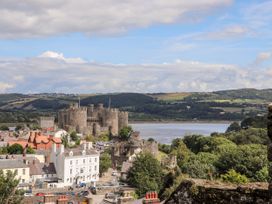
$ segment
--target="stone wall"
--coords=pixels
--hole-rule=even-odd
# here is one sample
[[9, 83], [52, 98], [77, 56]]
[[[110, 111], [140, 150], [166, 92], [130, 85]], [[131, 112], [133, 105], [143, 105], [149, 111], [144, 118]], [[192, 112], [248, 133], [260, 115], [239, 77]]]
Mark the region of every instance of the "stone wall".
[[227, 204], [231, 203], [236, 204], [269, 204], [268, 183], [250, 183], [245, 185], [237, 186], [239, 185], [228, 184], [199, 179], [191, 179], [189, 180], [184, 180], [170, 197], [165, 203], [168, 204], [203, 204], [201, 203], [210, 204], [216, 203]]
[[75, 104], [66, 109], [62, 110], [58, 112], [58, 127], [62, 128], [68, 131], [71, 130], [75, 130], [80, 133], [87, 134], [97, 135], [101, 132], [108, 131], [114, 136], [118, 135], [120, 129], [128, 125], [128, 112], [124, 112], [114, 108], [104, 108], [102, 103], [96, 107], [92, 104], [87, 107], [81, 107], [77, 104]]

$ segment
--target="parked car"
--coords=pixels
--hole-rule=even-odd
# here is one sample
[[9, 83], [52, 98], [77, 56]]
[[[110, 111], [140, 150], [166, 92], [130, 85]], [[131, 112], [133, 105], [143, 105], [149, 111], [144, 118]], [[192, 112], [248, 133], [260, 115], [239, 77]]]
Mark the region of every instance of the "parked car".
[[105, 198], [110, 199], [115, 199], [116, 197], [117, 196], [113, 193], [106, 193], [105, 196]]
[[96, 194], [97, 192], [97, 191], [96, 187], [92, 186], [94, 187], [90, 187], [89, 190], [90, 190], [92, 194]]
[[36, 196], [45, 196], [45, 193], [38, 192], [37, 194], [36, 192]]
[[27, 192], [25, 193], [24, 194], [25, 197], [33, 196], [33, 194], [28, 192]]
[[88, 196], [89, 194], [89, 192], [87, 191], [82, 191], [78, 193], [78, 196]]
[[76, 188], [80, 188], [88, 186], [85, 184], [87, 183], [80, 183], [76, 185]]

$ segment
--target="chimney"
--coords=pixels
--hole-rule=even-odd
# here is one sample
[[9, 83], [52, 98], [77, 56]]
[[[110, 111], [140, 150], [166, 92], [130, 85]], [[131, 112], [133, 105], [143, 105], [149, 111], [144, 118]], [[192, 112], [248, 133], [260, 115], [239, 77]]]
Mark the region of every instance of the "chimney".
[[29, 163], [29, 161], [28, 160], [24, 158], [23, 161], [24, 164], [28, 165]]
[[45, 163], [48, 164], [50, 163], [50, 155], [46, 154], [48, 155], [45, 155]]
[[87, 142], [87, 149], [89, 150], [93, 148], [92, 143], [93, 142]]
[[62, 143], [60, 146], [60, 154], [64, 153], [64, 145]]
[[55, 154], [57, 152], [57, 148], [56, 143], [53, 143], [53, 148], [52, 149]]

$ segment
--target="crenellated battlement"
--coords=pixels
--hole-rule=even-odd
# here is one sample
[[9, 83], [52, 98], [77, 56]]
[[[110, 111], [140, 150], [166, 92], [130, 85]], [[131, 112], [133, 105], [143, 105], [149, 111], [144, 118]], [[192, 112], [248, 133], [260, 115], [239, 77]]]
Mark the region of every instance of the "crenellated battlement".
[[108, 108], [104, 107], [101, 103], [96, 106], [93, 103], [86, 107], [84, 106], [79, 106], [78, 103], [70, 104], [70, 107], [64, 110], [59, 111], [58, 115], [59, 123], [59, 127], [63, 128], [68, 127], [72, 128], [79, 131], [80, 133], [91, 134], [95, 135], [105, 129], [110, 131], [112, 135], [118, 135], [120, 129], [128, 125], [128, 112], [123, 111], [119, 111], [119, 109], [115, 108]]

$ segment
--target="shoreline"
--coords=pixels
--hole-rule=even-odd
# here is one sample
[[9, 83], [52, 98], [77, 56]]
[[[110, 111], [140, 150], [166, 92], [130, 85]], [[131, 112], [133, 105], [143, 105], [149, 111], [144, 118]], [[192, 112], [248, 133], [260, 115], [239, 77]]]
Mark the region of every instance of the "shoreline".
[[205, 123], [207, 124], [211, 123], [220, 124], [230, 124], [235, 121], [227, 121], [229, 120], [224, 121], [220, 120], [221, 121], [215, 120], [199, 120], [201, 121], [191, 120], [178, 121], [176, 120], [167, 120], [163, 121], [129, 121], [129, 124], [149, 124], [147, 123], [156, 124], [162, 124], [175, 123], [177, 124], [188, 123], [205, 124]]

